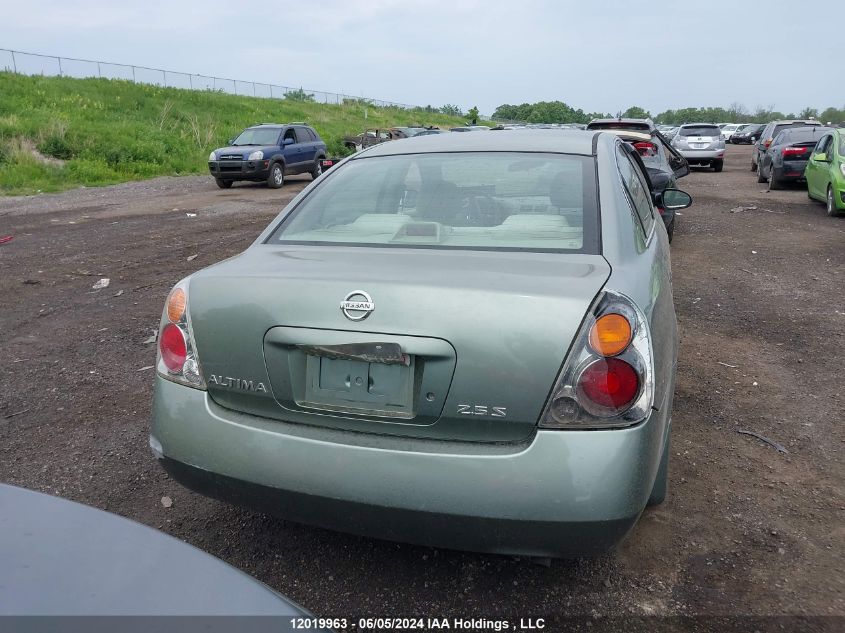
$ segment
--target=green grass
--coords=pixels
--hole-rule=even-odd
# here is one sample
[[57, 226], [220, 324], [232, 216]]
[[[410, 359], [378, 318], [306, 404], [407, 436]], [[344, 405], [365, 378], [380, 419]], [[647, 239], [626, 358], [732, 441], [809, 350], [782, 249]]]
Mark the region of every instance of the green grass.
[[229, 95], [216, 92], [157, 87], [120, 80], [25, 76], [0, 71], [0, 194], [12, 195], [59, 191], [78, 186], [96, 186], [160, 176], [207, 173], [208, 152], [223, 145], [247, 126], [262, 122], [306, 121], [316, 129], [327, 144], [330, 155], [343, 153], [342, 138], [368, 127], [384, 127], [416, 124], [446, 127], [464, 124], [464, 119], [418, 110], [409, 111], [395, 108], [379, 108], [359, 103], [335, 105]]

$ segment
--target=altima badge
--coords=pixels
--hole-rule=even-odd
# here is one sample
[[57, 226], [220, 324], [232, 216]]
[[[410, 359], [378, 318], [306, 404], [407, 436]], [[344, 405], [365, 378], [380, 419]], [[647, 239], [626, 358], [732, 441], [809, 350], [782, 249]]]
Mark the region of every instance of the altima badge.
[[375, 307], [371, 297], [367, 292], [360, 290], [354, 290], [348, 294], [340, 304], [340, 309], [347, 318], [353, 321], [359, 321], [365, 319], [374, 311]]

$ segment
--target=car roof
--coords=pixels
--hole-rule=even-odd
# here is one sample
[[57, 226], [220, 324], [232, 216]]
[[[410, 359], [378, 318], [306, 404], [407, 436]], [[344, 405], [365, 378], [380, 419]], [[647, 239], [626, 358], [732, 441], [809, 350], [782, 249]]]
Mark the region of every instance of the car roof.
[[686, 123], [679, 126], [680, 127], [701, 126], [705, 126], [718, 127], [718, 125], [714, 123], [700, 122], [698, 123]]
[[379, 144], [352, 156], [351, 160], [380, 156], [426, 153], [471, 152], [503, 152], [507, 151], [522, 152], [543, 152], [594, 155], [595, 136], [605, 133], [600, 131], [565, 130], [514, 130], [504, 134], [489, 135], [475, 134], [436, 134]]
[[289, 126], [293, 126], [310, 127], [308, 124], [300, 122], [293, 122], [291, 123], [264, 123], [251, 126], [245, 129], [262, 129], [260, 128], [270, 129], [281, 128]]
[[771, 121], [770, 124], [778, 125], [781, 124], [805, 124], [809, 126], [816, 125], [822, 125], [821, 121], [815, 120], [789, 119], [783, 119], [779, 120]]
[[655, 125], [651, 119], [625, 118], [598, 118], [596, 119], [592, 119], [588, 124], [588, 125], [596, 123], [646, 123], [651, 125]]

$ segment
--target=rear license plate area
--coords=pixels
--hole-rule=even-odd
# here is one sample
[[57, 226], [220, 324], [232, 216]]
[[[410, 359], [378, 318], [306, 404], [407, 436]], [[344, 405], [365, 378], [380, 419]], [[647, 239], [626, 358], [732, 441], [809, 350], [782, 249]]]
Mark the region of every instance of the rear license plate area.
[[304, 398], [298, 403], [300, 407], [370, 416], [409, 418], [413, 417], [415, 362], [412, 356], [409, 365], [377, 363], [343, 359], [336, 359], [308, 354], [306, 358]]

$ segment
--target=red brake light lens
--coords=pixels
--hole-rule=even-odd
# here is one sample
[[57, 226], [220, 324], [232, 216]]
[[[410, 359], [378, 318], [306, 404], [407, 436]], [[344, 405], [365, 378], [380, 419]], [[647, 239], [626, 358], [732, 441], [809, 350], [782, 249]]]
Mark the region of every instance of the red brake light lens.
[[161, 355], [161, 359], [168, 371], [175, 373], [181, 372], [187, 357], [187, 346], [185, 336], [180, 327], [172, 323], [168, 323], [162, 330], [159, 341], [159, 347]]
[[579, 390], [591, 401], [601, 407], [619, 410], [631, 404], [639, 392], [640, 382], [637, 371], [628, 363], [618, 358], [599, 359], [587, 367], [581, 374], [579, 381]]
[[657, 148], [655, 144], [648, 142], [637, 142], [633, 145], [638, 151], [641, 156], [654, 156], [657, 152]]
[[782, 150], [782, 154], [784, 157], [791, 156], [797, 156], [806, 154], [809, 148], [805, 147], [787, 147]]

